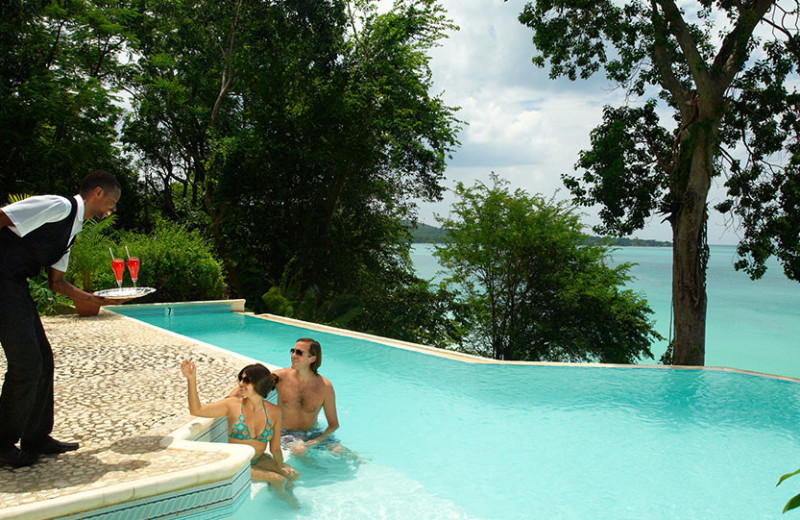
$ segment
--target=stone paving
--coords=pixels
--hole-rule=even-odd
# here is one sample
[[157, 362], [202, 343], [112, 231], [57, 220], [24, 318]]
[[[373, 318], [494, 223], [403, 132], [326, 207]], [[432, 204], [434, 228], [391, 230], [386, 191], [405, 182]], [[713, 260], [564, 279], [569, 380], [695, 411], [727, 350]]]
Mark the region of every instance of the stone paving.
[[[47, 456], [31, 467], [15, 469], [0, 465], [0, 509], [49, 499], [208, 464], [224, 458], [224, 454], [163, 448], [158, 444], [163, 437], [191, 420], [187, 406], [186, 381], [178, 369], [182, 359], [187, 358], [197, 363], [200, 399], [205, 402], [222, 397], [234, 386], [237, 372], [245, 363], [234, 357], [104, 310], [97, 317], [86, 318], [70, 315], [43, 317], [42, 321], [53, 349], [55, 361], [55, 423], [53, 437], [66, 441], [78, 441], [82, 444], [78, 451], [56, 456]], [[5, 373], [6, 359], [0, 355], [0, 376]]]

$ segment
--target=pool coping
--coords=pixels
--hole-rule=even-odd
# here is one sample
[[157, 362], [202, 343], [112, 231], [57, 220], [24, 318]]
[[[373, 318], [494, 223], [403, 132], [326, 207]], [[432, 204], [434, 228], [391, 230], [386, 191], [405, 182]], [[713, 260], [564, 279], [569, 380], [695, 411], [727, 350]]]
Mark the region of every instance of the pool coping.
[[[244, 310], [245, 300], [214, 300], [206, 301], [130, 305], [126, 307], [162, 307], [216, 305], [231, 302], [236, 302], [231, 307], [232, 311], [253, 316], [257, 318], [357, 339], [362, 339], [393, 347], [448, 359], [478, 364], [591, 368], [625, 368], [683, 370], [707, 370], [742, 374], [800, 383], [800, 378], [722, 366], [703, 366], [648, 364], [624, 364], [581, 362], [513, 361], [499, 360], [442, 348], [360, 332], [268, 313], [255, 314]], [[204, 344], [212, 348], [219, 348], [213, 345]], [[237, 354], [221, 349], [225, 352], [233, 355]]]
[[126, 504], [142, 499], [151, 498], [205, 485], [232, 480], [245, 468], [249, 468], [249, 462], [252, 457], [252, 448], [241, 445], [201, 442], [176, 438], [172, 439], [167, 436], [168, 441], [163, 447], [170, 449], [184, 449], [192, 451], [226, 453], [227, 457], [214, 463], [143, 478], [130, 482], [121, 483], [98, 490], [91, 490], [17, 506], [5, 507], [0, 512], [0, 519], [29, 520], [71, 518], [80, 518], [100, 509]]
[[267, 313], [252, 315], [257, 318], [301, 327], [358, 339], [362, 339], [393, 347], [425, 354], [469, 363], [503, 365], [536, 366], [581, 368], [624, 368], [682, 370], [704, 370], [743, 374], [786, 381], [800, 384], [800, 378], [747, 370], [722, 366], [701, 366], [679, 365], [644, 364], [584, 363], [529, 361], [514, 361], [498, 360], [465, 353], [438, 348], [416, 343], [333, 327]]

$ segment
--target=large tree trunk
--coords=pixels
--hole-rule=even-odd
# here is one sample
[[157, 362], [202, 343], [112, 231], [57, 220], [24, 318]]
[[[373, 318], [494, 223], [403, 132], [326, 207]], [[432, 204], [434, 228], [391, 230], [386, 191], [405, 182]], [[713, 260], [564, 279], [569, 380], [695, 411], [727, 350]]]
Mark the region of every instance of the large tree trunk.
[[690, 199], [692, 205], [699, 205], [704, 216], [698, 216], [695, 211], [683, 210], [678, 215], [673, 233], [674, 240], [673, 251], [672, 295], [674, 337], [673, 342], [673, 365], [704, 365], [705, 349], [705, 326], [707, 303], [705, 280], [705, 267], [703, 259], [705, 246], [701, 234], [705, 224], [698, 221], [704, 218], [705, 197], [695, 193], [687, 193], [684, 202]]
[[687, 183], [682, 192], [678, 211], [673, 222], [673, 268], [672, 301], [674, 320], [673, 365], [705, 365], [705, 329], [707, 302], [706, 285], [707, 250], [706, 235], [707, 210], [706, 203], [711, 177], [711, 143], [715, 136], [715, 125], [696, 124], [686, 145], [691, 158], [685, 163], [689, 169]]
[[[707, 301], [705, 282], [707, 259], [706, 228], [707, 215], [706, 204], [712, 171], [712, 159], [718, 148], [717, 133], [724, 110], [725, 93], [748, 59], [752, 33], [757, 25], [774, 6], [775, 0], [756, 0], [737, 4], [738, 19], [732, 20], [734, 27], [722, 41], [719, 51], [710, 64], [706, 62], [678, 5], [674, 0], [654, 0], [652, 14], [656, 40], [654, 57], [661, 74], [661, 86], [668, 90], [680, 111], [682, 125], [678, 133], [679, 144], [670, 191], [674, 197], [675, 211], [671, 216], [673, 231], [673, 306], [674, 316], [673, 363], [683, 365], [703, 365], [705, 356], [705, 321]], [[686, 84], [673, 72], [677, 57], [665, 42], [675, 38], [692, 78], [693, 90], [687, 90]]]

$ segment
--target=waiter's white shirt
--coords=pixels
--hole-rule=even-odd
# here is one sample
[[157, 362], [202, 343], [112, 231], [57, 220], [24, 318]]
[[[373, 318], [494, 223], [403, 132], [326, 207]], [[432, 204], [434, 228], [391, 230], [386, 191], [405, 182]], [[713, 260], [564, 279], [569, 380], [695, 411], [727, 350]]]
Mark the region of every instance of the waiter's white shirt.
[[[1, 209], [9, 218], [13, 224], [7, 227], [18, 236], [23, 237], [43, 225], [49, 223], [61, 221], [68, 216], [71, 209], [71, 203], [67, 198], [54, 195], [42, 195], [29, 197], [18, 202], [6, 206]], [[82, 229], [83, 219], [85, 208], [83, 198], [79, 195], [74, 195], [77, 205], [77, 209], [69, 241]], [[67, 272], [70, 251], [68, 251], [51, 267], [63, 272]]]

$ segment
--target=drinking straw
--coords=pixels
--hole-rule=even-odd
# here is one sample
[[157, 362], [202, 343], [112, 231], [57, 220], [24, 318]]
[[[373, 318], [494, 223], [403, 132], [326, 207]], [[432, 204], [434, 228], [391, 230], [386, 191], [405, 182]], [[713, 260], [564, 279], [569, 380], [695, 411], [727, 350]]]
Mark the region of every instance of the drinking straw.
[[131, 257], [127, 247], [126, 245], [125, 248], [127, 255], [128, 259], [132, 258]]
[[115, 258], [112, 250], [110, 246], [109, 249], [112, 259], [112, 261], [116, 259]]

